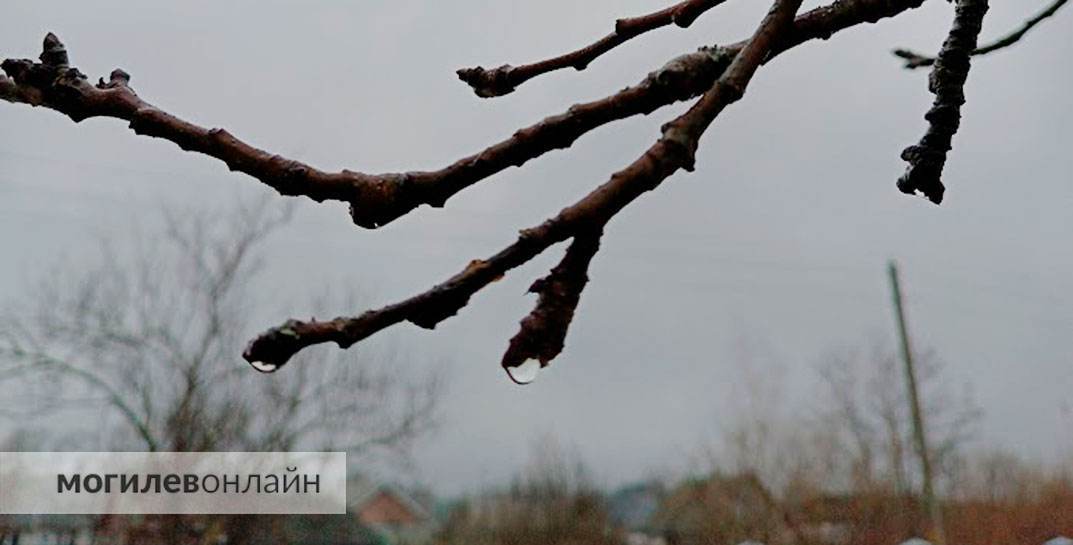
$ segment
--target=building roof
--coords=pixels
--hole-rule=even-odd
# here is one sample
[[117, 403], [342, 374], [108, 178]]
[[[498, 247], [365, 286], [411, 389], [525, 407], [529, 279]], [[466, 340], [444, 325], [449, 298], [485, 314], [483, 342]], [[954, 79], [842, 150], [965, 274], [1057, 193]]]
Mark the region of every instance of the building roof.
[[359, 475], [348, 478], [347, 489], [347, 506], [349, 512], [358, 513], [371, 502], [375, 500], [382, 495], [387, 495], [396, 501], [413, 515], [415, 519], [427, 520], [432, 518], [430, 509], [424, 505], [411, 494], [397, 485], [386, 483], [377, 483], [366, 477]]

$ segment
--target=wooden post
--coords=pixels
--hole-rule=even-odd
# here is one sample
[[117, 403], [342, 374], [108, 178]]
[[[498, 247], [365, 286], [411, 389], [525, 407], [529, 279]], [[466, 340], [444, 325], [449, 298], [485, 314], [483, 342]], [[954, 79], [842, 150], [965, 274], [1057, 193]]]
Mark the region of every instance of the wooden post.
[[892, 260], [888, 265], [889, 274], [902, 354], [905, 365], [905, 371], [916, 450], [919, 456], [923, 479], [923, 500], [928, 513], [930, 535], [926, 536], [937, 545], [946, 545], [941, 508], [934, 493], [932, 468], [927, 440], [924, 416], [922, 412], [912, 350], [907, 329], [897, 264]]

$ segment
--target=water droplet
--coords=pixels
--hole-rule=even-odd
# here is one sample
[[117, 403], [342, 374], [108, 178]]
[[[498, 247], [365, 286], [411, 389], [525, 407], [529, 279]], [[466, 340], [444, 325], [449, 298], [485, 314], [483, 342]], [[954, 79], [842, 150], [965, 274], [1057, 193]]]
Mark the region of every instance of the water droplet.
[[264, 373], [273, 373], [279, 369], [279, 365], [272, 363], [257, 361], [253, 361], [249, 363], [253, 368], [259, 372]]
[[506, 370], [511, 380], [520, 385], [529, 384], [535, 379], [538, 372], [542, 367], [540, 362], [536, 359], [526, 359], [521, 365], [513, 367], [506, 367]]

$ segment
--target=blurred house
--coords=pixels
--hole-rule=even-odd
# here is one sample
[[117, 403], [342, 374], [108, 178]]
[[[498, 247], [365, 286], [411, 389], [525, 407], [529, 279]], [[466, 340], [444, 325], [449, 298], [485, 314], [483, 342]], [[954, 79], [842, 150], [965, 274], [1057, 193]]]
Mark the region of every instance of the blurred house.
[[661, 482], [643, 482], [625, 486], [615, 491], [607, 497], [608, 516], [612, 525], [625, 531], [625, 541], [627, 545], [666, 545], [666, 541], [652, 525], [652, 520], [667, 492]]
[[358, 523], [384, 537], [389, 544], [398, 545], [429, 542], [437, 526], [437, 522], [433, 514], [433, 501], [430, 494], [416, 491], [409, 491], [399, 486], [391, 484], [380, 484], [358, 475], [348, 481], [347, 497], [348, 501], [348, 512]]
[[716, 473], [706, 477], [687, 480], [671, 490], [661, 502], [650, 522], [651, 527], [671, 545], [702, 543], [736, 543], [753, 540], [773, 545], [793, 542], [793, 531], [784, 521], [780, 508], [766, 489], [755, 476], [747, 474], [731, 475]]
[[612, 523], [617, 526], [632, 531], [643, 531], [651, 529], [651, 519], [658, 509], [666, 493], [665, 487], [661, 483], [654, 482], [650, 483], [635, 483], [618, 489], [607, 497], [607, 505], [609, 517]]
[[806, 499], [793, 507], [798, 516], [799, 532], [808, 540], [830, 545], [846, 545], [859, 542], [878, 543], [901, 543], [923, 533], [925, 525], [920, 504], [912, 497], [877, 493], [873, 494], [824, 494]]
[[264, 532], [261, 538], [252, 542], [256, 545], [276, 545], [280, 543], [291, 545], [421, 545], [429, 542], [437, 526], [435, 518], [431, 514], [432, 499], [430, 495], [407, 490], [397, 485], [379, 483], [362, 476], [352, 476], [347, 483], [347, 515], [292, 515], [278, 517], [270, 532]]

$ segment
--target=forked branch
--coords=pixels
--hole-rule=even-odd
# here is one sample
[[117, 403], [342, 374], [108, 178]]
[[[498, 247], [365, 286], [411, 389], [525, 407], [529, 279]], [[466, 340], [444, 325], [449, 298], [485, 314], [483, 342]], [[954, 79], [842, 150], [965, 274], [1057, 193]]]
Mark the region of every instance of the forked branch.
[[[692, 171], [696, 148], [702, 134], [725, 107], [741, 98], [753, 74], [791, 23], [801, 0], [777, 0], [754, 35], [735, 55], [726, 71], [692, 108], [663, 127], [661, 137], [642, 155], [626, 168], [613, 175], [610, 180], [539, 226], [522, 231], [517, 241], [487, 260], [475, 261], [449, 280], [421, 294], [398, 303], [351, 318], [304, 322], [291, 320], [253, 340], [243, 355], [249, 362], [278, 368], [302, 348], [318, 343], [333, 342], [345, 348], [386, 327], [405, 320], [428, 329], [458, 312], [473, 294], [511, 269], [539, 254], [553, 244], [574, 237], [594, 237], [612, 217], [642, 194], [655, 188], [679, 169]], [[592, 240], [583, 239], [567, 251], [566, 264], [561, 266], [558, 280], [575, 292], [555, 301], [555, 305], [568, 304], [571, 317], [583, 282], [561, 279], [564, 274], [576, 276], [595, 252]], [[502, 360], [505, 367], [518, 366], [525, 358], [557, 352], [554, 348], [524, 345], [531, 328], [523, 321], [521, 347], [514, 343]], [[567, 316], [562, 310], [550, 312], [558, 321]], [[548, 303], [538, 303], [537, 313], [548, 312]], [[579, 261], [578, 265], [568, 264], [572, 260]]]
[[[528, 290], [538, 295], [538, 301], [533, 311], [520, 322], [520, 330], [510, 341], [501, 363], [507, 369], [521, 366], [528, 360], [536, 360], [543, 368], [562, 351], [569, 326], [579, 302], [581, 293], [589, 279], [588, 270], [592, 259], [599, 249], [603, 229], [596, 229], [590, 232], [583, 232], [576, 235], [559, 264], [546, 276], [535, 281]], [[514, 375], [507, 373], [514, 379]]]

